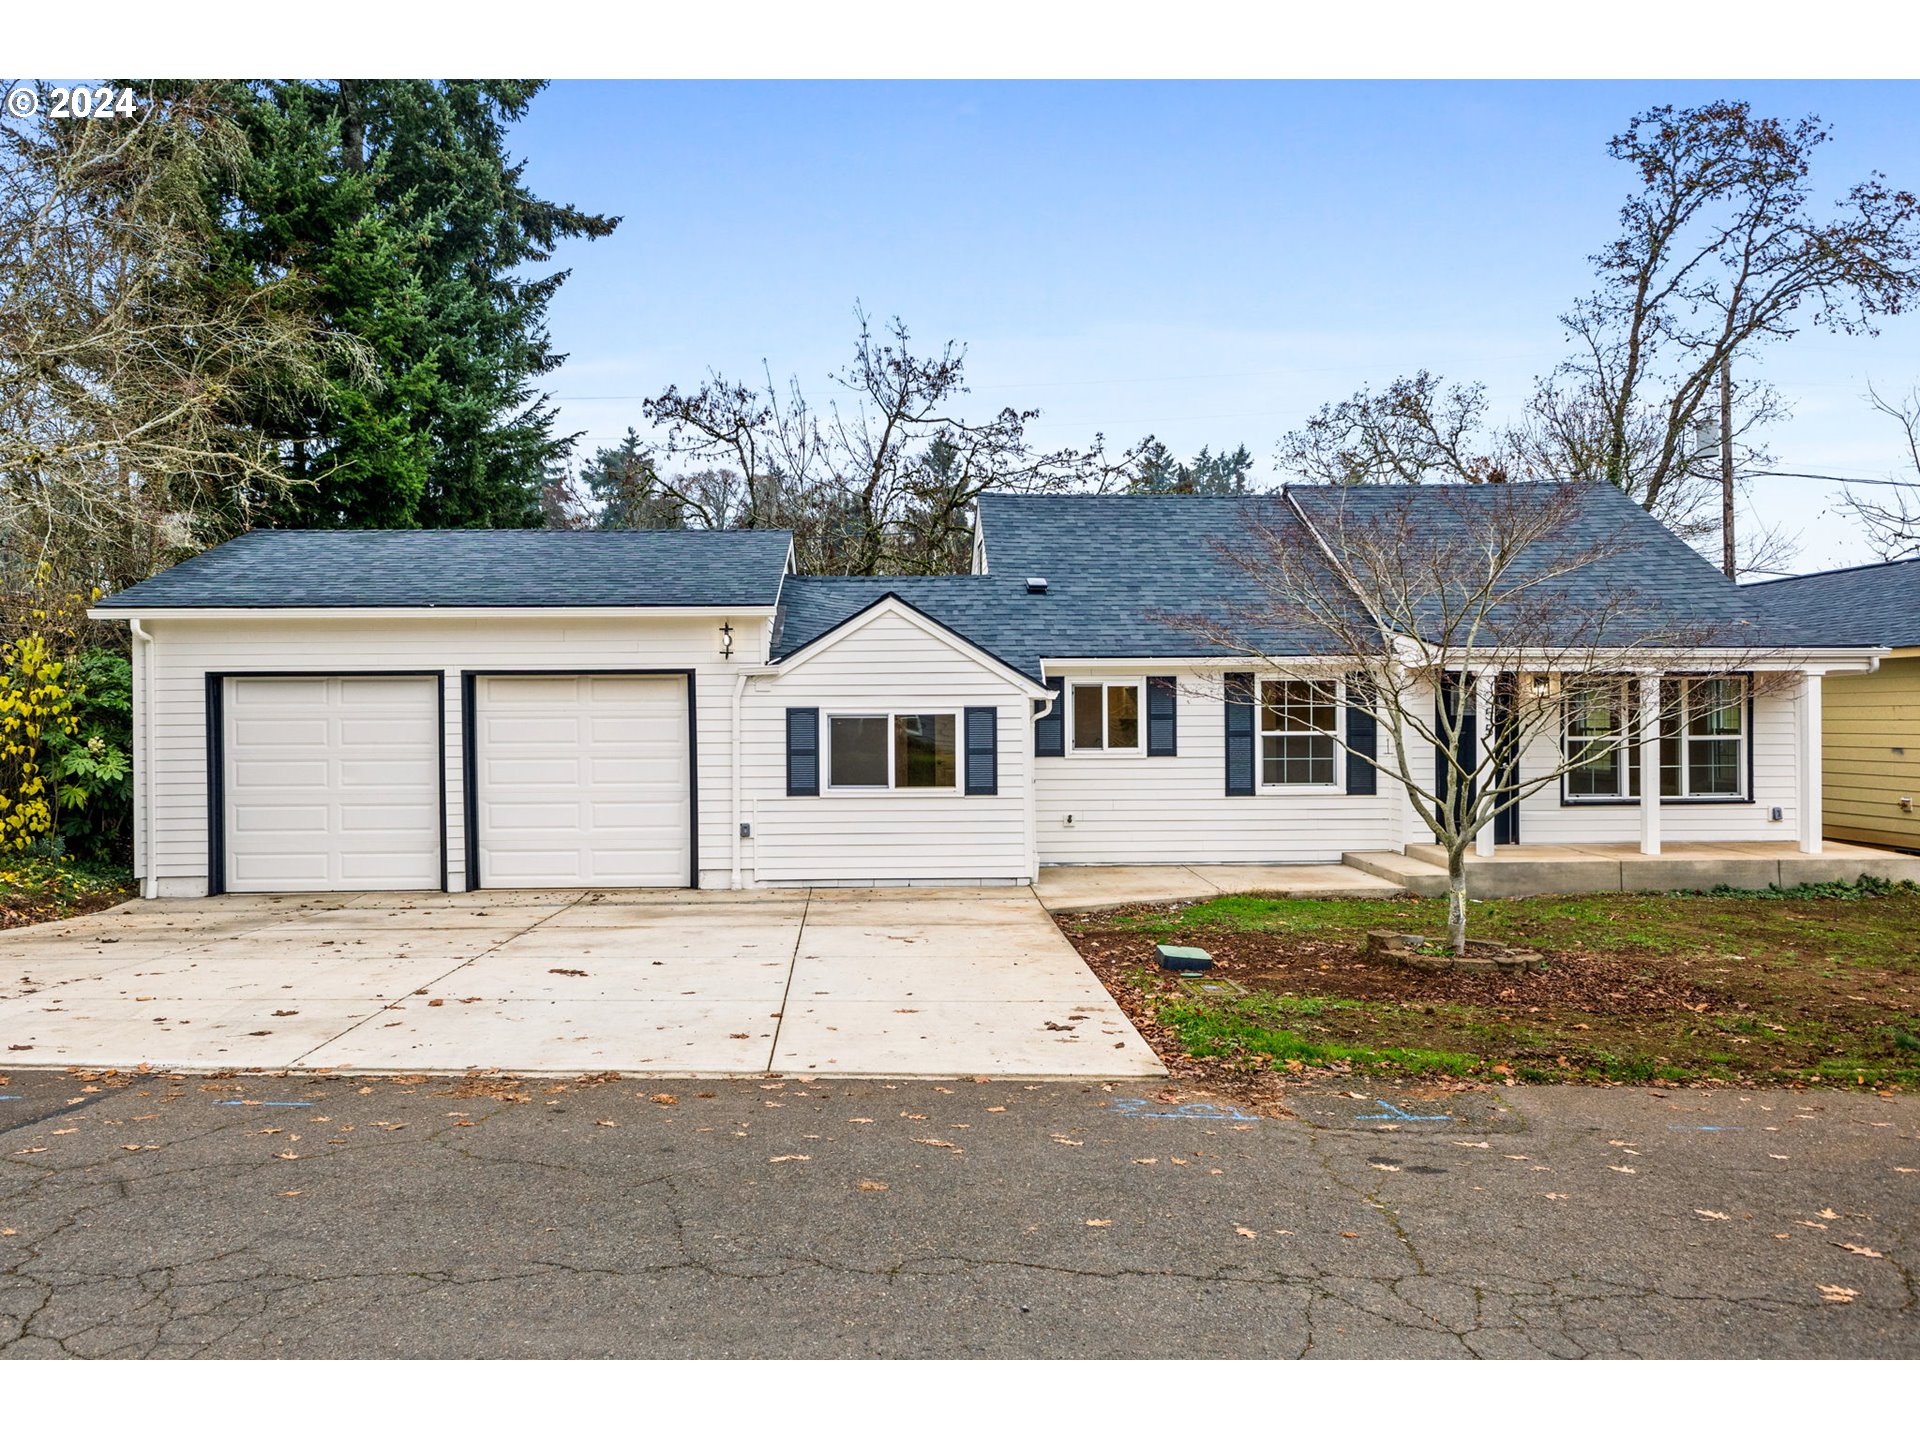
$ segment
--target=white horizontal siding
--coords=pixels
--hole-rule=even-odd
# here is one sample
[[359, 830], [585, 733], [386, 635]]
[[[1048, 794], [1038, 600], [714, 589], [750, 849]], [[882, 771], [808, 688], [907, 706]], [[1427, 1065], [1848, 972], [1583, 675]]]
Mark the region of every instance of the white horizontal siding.
[[1345, 851], [1397, 848], [1401, 845], [1401, 790], [1388, 774], [1381, 773], [1376, 796], [1356, 796], [1321, 790], [1273, 791], [1235, 797], [1225, 795], [1224, 699], [1218, 674], [1202, 675], [1165, 666], [1152, 673], [1178, 675], [1176, 757], [1080, 755], [1036, 759], [1036, 821], [1041, 864], [1284, 863], [1336, 863]]
[[[780, 678], [750, 682], [743, 704], [744, 793], [754, 834], [745, 851], [755, 882], [765, 884], [1029, 880], [1034, 874], [1028, 822], [1031, 730], [1029, 696], [965, 649], [899, 613], [882, 613], [809, 656]], [[825, 785], [827, 720], [832, 713], [961, 711], [970, 706], [993, 706], [997, 711], [998, 795], [983, 796], [952, 792], [834, 793]], [[822, 794], [789, 797], [786, 791], [785, 713], [790, 706], [820, 709]], [[964, 776], [963, 718], [960, 765]]]
[[454, 890], [465, 886], [460, 672], [466, 670], [666, 669], [695, 671], [700, 845], [704, 873], [725, 879], [731, 815], [725, 778], [729, 764], [731, 687], [738, 668], [764, 661], [766, 625], [758, 616], [732, 617], [736, 658], [724, 661], [718, 654], [720, 618], [619, 616], [554, 619], [531, 616], [447, 617], [398, 612], [378, 618], [153, 619], [145, 624], [153, 636], [152, 809], [151, 871], [164, 894], [203, 893], [207, 882], [205, 676], [209, 672], [401, 670], [439, 671], [445, 675], [448, 880]]

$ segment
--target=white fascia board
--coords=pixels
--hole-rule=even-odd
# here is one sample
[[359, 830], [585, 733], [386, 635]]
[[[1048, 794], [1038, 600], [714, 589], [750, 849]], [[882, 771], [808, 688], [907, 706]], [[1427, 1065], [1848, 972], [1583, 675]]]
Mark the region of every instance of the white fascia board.
[[232, 621], [236, 620], [447, 619], [542, 618], [576, 619], [599, 618], [643, 619], [708, 618], [763, 616], [771, 619], [777, 607], [769, 605], [687, 607], [683, 606], [461, 607], [243, 607], [221, 608], [161, 607], [138, 609], [93, 608], [87, 612], [88, 618], [108, 621], [138, 618], [147, 623], [176, 619]]
[[1052, 692], [1006, 664], [959, 633], [934, 620], [895, 596], [887, 595], [862, 611], [819, 636], [774, 665], [780, 674], [794, 673], [814, 657], [855, 635], [879, 618], [892, 615], [902, 618], [929, 636], [966, 655], [987, 670], [1037, 700], [1050, 698]]

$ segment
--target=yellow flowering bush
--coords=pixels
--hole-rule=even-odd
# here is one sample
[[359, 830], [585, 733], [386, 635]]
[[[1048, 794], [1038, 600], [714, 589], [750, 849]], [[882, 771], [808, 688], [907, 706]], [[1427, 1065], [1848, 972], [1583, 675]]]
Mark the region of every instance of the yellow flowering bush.
[[[50, 748], [77, 730], [72, 687], [65, 681], [67, 666], [61, 652], [73, 648], [84, 606], [91, 596], [73, 595], [51, 600], [29, 600], [0, 633], [0, 853], [24, 851], [44, 842], [55, 830], [55, 796], [49, 789]], [[42, 566], [41, 584], [49, 578]]]

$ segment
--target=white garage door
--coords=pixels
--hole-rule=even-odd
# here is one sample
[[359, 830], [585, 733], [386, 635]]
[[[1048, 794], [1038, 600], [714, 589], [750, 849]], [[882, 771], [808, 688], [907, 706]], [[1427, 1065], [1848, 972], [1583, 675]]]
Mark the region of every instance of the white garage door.
[[677, 676], [480, 676], [475, 696], [479, 882], [482, 887], [627, 887], [688, 885], [690, 861], [688, 732], [685, 681]]
[[373, 889], [440, 889], [442, 882], [437, 680], [429, 677], [229, 677], [224, 696], [226, 887], [233, 891], [319, 891]]

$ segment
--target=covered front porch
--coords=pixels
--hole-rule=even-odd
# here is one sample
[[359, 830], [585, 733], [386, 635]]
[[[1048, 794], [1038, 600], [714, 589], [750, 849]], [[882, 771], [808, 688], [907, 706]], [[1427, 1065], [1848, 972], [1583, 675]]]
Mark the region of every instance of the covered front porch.
[[[1882, 879], [1920, 882], [1920, 856], [1874, 847], [1827, 840], [1816, 854], [1796, 842], [1669, 843], [1653, 852], [1635, 844], [1505, 844], [1468, 856], [1468, 893], [1476, 898], [1625, 891], [1649, 892], [1729, 886], [1746, 889], [1853, 881], [1864, 875]], [[1445, 893], [1447, 876], [1444, 850], [1434, 844], [1409, 844], [1404, 852], [1350, 852], [1343, 857], [1346, 865], [1425, 897]]]

